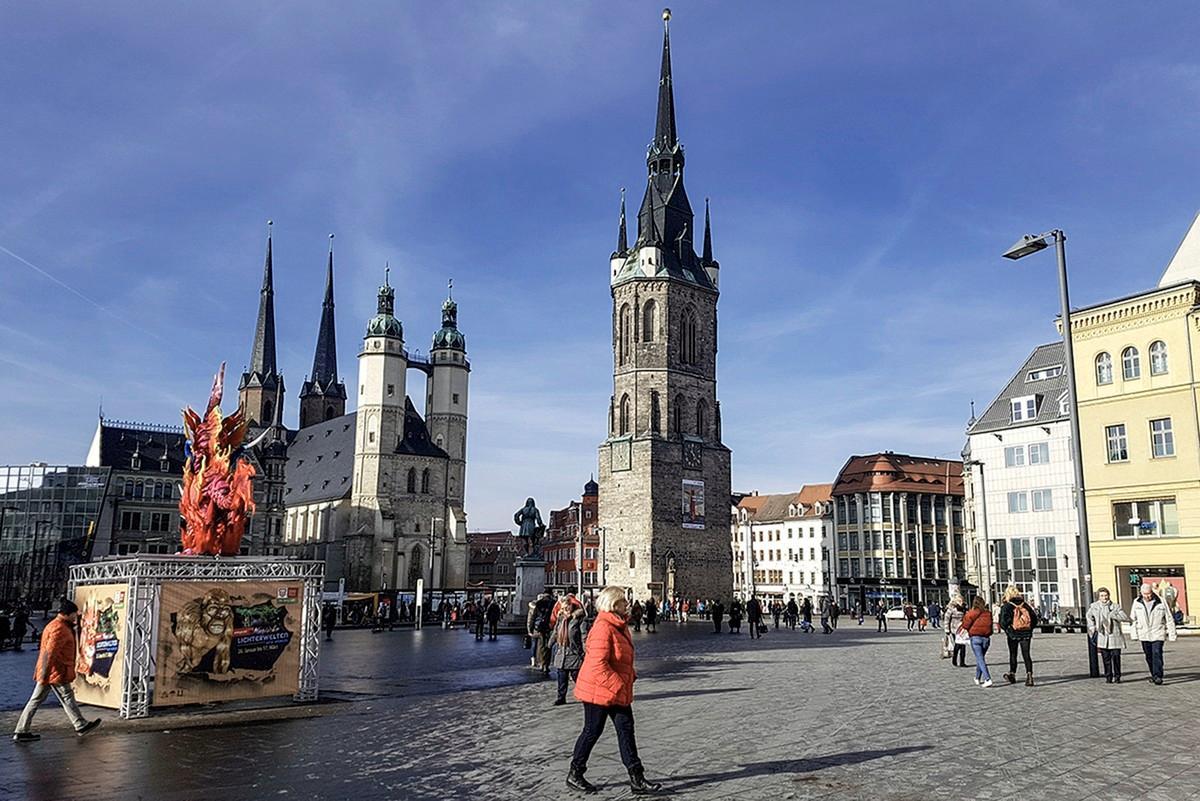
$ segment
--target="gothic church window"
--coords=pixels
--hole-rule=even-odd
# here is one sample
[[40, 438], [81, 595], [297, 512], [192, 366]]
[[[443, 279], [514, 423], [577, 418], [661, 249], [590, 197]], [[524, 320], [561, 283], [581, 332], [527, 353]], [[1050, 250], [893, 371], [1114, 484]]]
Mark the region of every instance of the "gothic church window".
[[421, 488], [422, 493], [427, 494], [430, 492], [430, 472], [429, 468], [425, 468], [422, 473]]
[[651, 391], [650, 429], [654, 433], [661, 433], [661, 428], [660, 396], [657, 391]]
[[411, 494], [416, 492], [416, 473], [415, 468], [410, 468], [407, 475], [407, 492]]
[[697, 328], [695, 314], [689, 309], [680, 316], [678, 349], [680, 364], [693, 365], [697, 363]]
[[624, 365], [628, 360], [630, 348], [631, 326], [631, 315], [629, 306], [626, 304], [621, 307], [619, 318], [618, 359], [618, 365]]
[[630, 399], [628, 393], [622, 397], [620, 404], [619, 419], [619, 434], [623, 436], [629, 433], [630, 419]]
[[683, 434], [683, 409], [684, 399], [682, 394], [677, 394], [674, 399], [672, 413], [672, 432], [677, 435]]
[[648, 300], [643, 304], [642, 311], [642, 342], [653, 342], [655, 338], [656, 318], [656, 303], [652, 300]]
[[702, 398], [698, 403], [696, 409], [696, 434], [702, 437], [706, 437], [707, 427], [708, 409], [707, 404]]

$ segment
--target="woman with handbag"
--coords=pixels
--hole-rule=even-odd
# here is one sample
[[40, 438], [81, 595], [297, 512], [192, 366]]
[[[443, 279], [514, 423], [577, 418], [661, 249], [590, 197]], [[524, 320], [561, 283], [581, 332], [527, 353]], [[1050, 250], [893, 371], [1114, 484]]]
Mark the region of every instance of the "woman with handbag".
[[976, 596], [972, 603], [971, 609], [966, 612], [963, 618], [962, 627], [969, 636], [970, 644], [974, 653], [976, 666], [974, 683], [986, 689], [994, 685], [986, 664], [986, 653], [989, 647], [993, 628], [993, 618], [987, 604], [982, 597]]
[[646, 780], [643, 766], [638, 756], [632, 711], [633, 685], [636, 678], [633, 643], [627, 625], [629, 606], [623, 587], [608, 586], [602, 590], [596, 600], [598, 614], [587, 637], [584, 660], [576, 680], [574, 695], [582, 703], [584, 711], [583, 728], [576, 742], [566, 783], [569, 788], [586, 793], [594, 793], [598, 789], [584, 778], [588, 759], [609, 718], [613, 720], [622, 761], [628, 772], [633, 794], [651, 794], [661, 789], [661, 784]]
[[569, 680], [574, 679], [578, 684], [578, 673], [582, 664], [584, 651], [583, 638], [583, 628], [586, 615], [582, 606], [566, 595], [560, 603], [552, 636], [554, 651], [551, 664], [557, 671], [557, 695], [554, 705], [565, 705]]
[[965, 657], [966, 649], [969, 644], [969, 635], [960, 632], [965, 614], [963, 599], [957, 595], [946, 607], [943, 619], [947, 642], [950, 647], [953, 666], [965, 666]]

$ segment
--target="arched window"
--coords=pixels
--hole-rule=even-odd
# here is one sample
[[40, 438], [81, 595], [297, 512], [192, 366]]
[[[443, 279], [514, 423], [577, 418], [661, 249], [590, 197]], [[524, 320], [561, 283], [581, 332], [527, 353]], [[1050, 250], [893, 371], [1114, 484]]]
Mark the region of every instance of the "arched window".
[[1140, 357], [1137, 349], [1131, 346], [1126, 348], [1122, 354], [1123, 376], [1124, 380], [1132, 380], [1140, 377]]
[[636, 555], [634, 551], [630, 549], [628, 556], [629, 557], [628, 561], [629, 567], [631, 570], [636, 568]]
[[653, 342], [655, 339], [656, 325], [656, 303], [652, 300], [648, 300], [643, 304], [642, 311], [642, 342]]
[[407, 475], [407, 492], [411, 494], [416, 492], [416, 473], [415, 468], [410, 468]]
[[263, 401], [263, 420], [259, 421], [260, 423], [267, 424], [274, 422], [274, 410], [273, 403], [269, 398]]
[[429, 468], [425, 468], [422, 473], [421, 488], [422, 493], [428, 494], [430, 491], [430, 472]]
[[623, 365], [628, 361], [630, 349], [631, 325], [631, 315], [629, 305], [626, 304], [621, 307], [619, 314], [618, 341], [618, 364]]
[[678, 349], [680, 364], [693, 365], [698, 362], [697, 353], [697, 326], [694, 312], [689, 309], [680, 316]]
[[1151, 363], [1151, 375], [1159, 375], [1168, 373], [1168, 360], [1167, 347], [1164, 341], [1159, 340], [1152, 343], [1149, 348]]
[[1097, 385], [1104, 385], [1111, 384], [1113, 380], [1112, 363], [1111, 357], [1107, 352], [1103, 352], [1096, 356], [1095, 363], [1096, 381]]
[[660, 397], [658, 391], [651, 391], [651, 398], [650, 421], [650, 428], [653, 433], [661, 433], [661, 424]]
[[620, 402], [619, 419], [619, 434], [623, 436], [629, 433], [630, 427], [630, 399], [628, 394], [624, 394]]
[[615, 407], [614, 398], [610, 397], [609, 419], [610, 427], [610, 436], [616, 434], [616, 430]]
[[423, 578], [424, 570], [424, 562], [423, 551], [420, 545], [413, 547], [408, 573], [408, 588], [415, 589], [419, 579]]
[[672, 411], [672, 433], [679, 435], [683, 433], [682, 412], [684, 401], [682, 394], [677, 394], [674, 399]]
[[334, 407], [331, 405], [326, 407], [325, 411], [324, 420], [327, 421], [333, 419], [336, 415]]
[[708, 409], [706, 401], [702, 399], [698, 401], [696, 409], [696, 434], [703, 438], [707, 436], [707, 427]]

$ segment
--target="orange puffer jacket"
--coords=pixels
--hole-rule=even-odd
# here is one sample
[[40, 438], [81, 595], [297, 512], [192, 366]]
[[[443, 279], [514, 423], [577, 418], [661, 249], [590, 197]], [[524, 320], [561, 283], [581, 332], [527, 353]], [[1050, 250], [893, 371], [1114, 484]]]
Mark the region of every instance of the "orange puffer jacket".
[[39, 655], [35, 668], [34, 679], [36, 683], [53, 685], [70, 684], [76, 677], [75, 661], [76, 655], [76, 637], [72, 626], [63, 616], [59, 615], [47, 624], [41, 636]]
[[625, 620], [612, 612], [599, 612], [586, 640], [584, 660], [576, 681], [574, 695], [579, 701], [605, 706], [630, 706], [633, 699], [633, 684], [636, 678], [634, 667], [634, 648]]

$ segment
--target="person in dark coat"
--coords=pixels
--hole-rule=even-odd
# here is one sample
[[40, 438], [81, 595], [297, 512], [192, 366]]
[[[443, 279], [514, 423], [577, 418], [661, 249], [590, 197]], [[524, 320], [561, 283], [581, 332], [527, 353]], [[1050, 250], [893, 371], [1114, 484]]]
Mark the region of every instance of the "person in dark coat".
[[1037, 611], [1027, 603], [1019, 589], [1014, 585], [1010, 585], [1003, 594], [1003, 604], [1000, 611], [999, 624], [1006, 634], [1009, 653], [1009, 672], [1004, 674], [1004, 678], [1010, 685], [1016, 682], [1017, 654], [1020, 649], [1026, 671], [1025, 686], [1034, 686], [1033, 667], [1030, 650], [1034, 627], [1038, 626], [1039, 618]]
[[813, 630], [812, 624], [813, 612], [812, 600], [806, 597], [803, 601], [800, 608], [801, 618], [804, 624], [804, 631], [811, 633]]
[[488, 625], [488, 635], [489, 641], [496, 641], [498, 632], [498, 625], [502, 615], [502, 611], [499, 603], [493, 598], [488, 605], [485, 613]]
[[472, 611], [473, 625], [476, 641], [481, 641], [484, 639], [486, 618], [485, 613], [485, 609], [482, 600], [478, 603], [472, 605]]
[[659, 615], [659, 610], [657, 601], [651, 596], [643, 608], [646, 626], [648, 632], [655, 633]]
[[718, 599], [709, 604], [708, 608], [711, 613], [712, 619], [714, 623], [714, 633], [720, 634], [722, 630], [722, 624], [725, 613], [725, 609], [721, 601]]
[[559, 614], [553, 634], [554, 652], [551, 665], [557, 670], [557, 697], [553, 705], [565, 705], [569, 681], [578, 679], [578, 672], [582, 665], [584, 654], [584, 638], [583, 629], [586, 616], [582, 606], [577, 606], [568, 614]]
[[735, 598], [731, 601], [729, 612], [729, 634], [740, 634], [741, 623], [743, 618], [743, 608], [739, 599]]
[[751, 595], [746, 607], [749, 626], [750, 638], [761, 638], [761, 629], [763, 626], [763, 611], [761, 603], [756, 596]]
[[639, 601], [635, 600], [632, 605], [630, 612], [629, 622], [635, 632], [641, 632], [642, 620], [644, 612], [642, 605]]
[[881, 632], [885, 633], [888, 631], [887, 624], [887, 615], [888, 609], [887, 605], [882, 599], [876, 602], [875, 613], [875, 617], [877, 621], [877, 633]]
[[796, 602], [794, 594], [790, 595], [785, 611], [785, 618], [786, 624], [791, 630], [795, 630], [799, 613], [799, 607]]
[[11, 622], [8, 610], [0, 610], [0, 650], [7, 648], [10, 639], [12, 635]]
[[325, 637], [326, 641], [331, 641], [333, 631], [336, 625], [336, 612], [333, 604], [327, 604], [323, 606], [321, 616], [321, 624], [326, 636]]
[[24, 606], [19, 606], [14, 616], [12, 624], [12, 636], [15, 650], [22, 650], [22, 644], [28, 629], [29, 619], [28, 609]]

